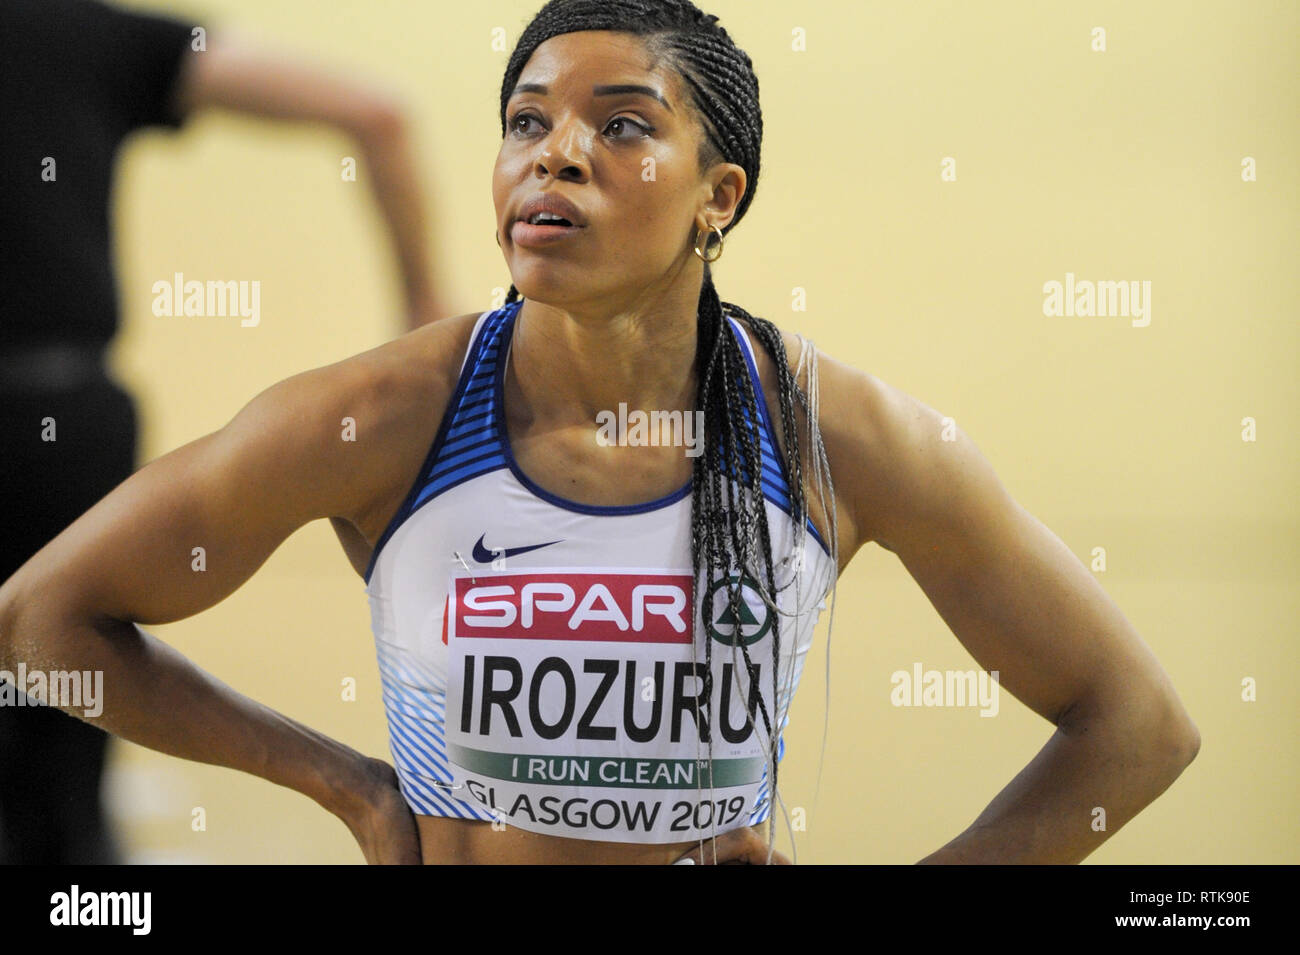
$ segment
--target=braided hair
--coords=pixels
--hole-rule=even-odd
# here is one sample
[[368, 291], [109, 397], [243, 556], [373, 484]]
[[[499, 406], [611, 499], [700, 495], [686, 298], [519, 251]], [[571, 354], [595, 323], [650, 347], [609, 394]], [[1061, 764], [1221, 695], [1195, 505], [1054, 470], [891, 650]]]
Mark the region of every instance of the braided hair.
[[[696, 698], [697, 727], [709, 741], [709, 785], [712, 790], [712, 735], [699, 711], [699, 699], [712, 700], [712, 640], [708, 637], [711, 600], [700, 601], [701, 581], [722, 580], [735, 630], [731, 645], [736, 673], [746, 672], [751, 690], [756, 690], [761, 673], [740, 636], [742, 586], [754, 589], [768, 607], [773, 649], [771, 672], [773, 706], [781, 707], [779, 665], [781, 633], [776, 573], [762, 487], [761, 421], [763, 394], [754, 390], [741, 346], [727, 327], [723, 310], [745, 322], [775, 362], [793, 527], [790, 555], [780, 567], [797, 560], [795, 582], [801, 581], [807, 512], [803, 463], [795, 414], [796, 400], [806, 413], [812, 463], [822, 508], [829, 517], [832, 564], [828, 589], [833, 590], [837, 559], [833, 492], [816, 417], [816, 352], [805, 339], [796, 370], [791, 372], [782, 336], [775, 325], [719, 298], [706, 260], [697, 310], [697, 409], [704, 413], [704, 449], [694, 460], [691, 539], [694, 602], [706, 637], [701, 693]], [[715, 15], [706, 14], [688, 0], [549, 0], [525, 28], [508, 62], [501, 89], [501, 130], [506, 137], [506, 107], [526, 63], [541, 44], [554, 36], [581, 31], [615, 31], [641, 36], [649, 53], [676, 68], [688, 90], [704, 133], [697, 158], [701, 172], [717, 162], [732, 162], [744, 168], [748, 185], [723, 236], [742, 219], [754, 197], [759, 177], [763, 126], [758, 85], [751, 58], [734, 43]], [[771, 804], [778, 802], [777, 779], [778, 745], [785, 712], [769, 713], [761, 693], [755, 693], [768, 748], [765, 758]], [[769, 813], [768, 861], [774, 848], [775, 811]], [[519, 301], [519, 290], [511, 283], [505, 303]], [[800, 390], [796, 377], [807, 369], [808, 391]], [[752, 703], [746, 710], [747, 729], [753, 724]], [[794, 665], [784, 679], [792, 691]], [[702, 248], [708, 258], [714, 232]]]

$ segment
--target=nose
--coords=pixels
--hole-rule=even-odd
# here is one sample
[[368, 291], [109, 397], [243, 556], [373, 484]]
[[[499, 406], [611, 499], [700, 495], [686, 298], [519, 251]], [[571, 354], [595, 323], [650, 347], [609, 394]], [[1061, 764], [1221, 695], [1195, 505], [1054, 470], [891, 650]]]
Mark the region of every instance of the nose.
[[571, 120], [556, 126], [544, 140], [535, 163], [535, 172], [540, 176], [551, 175], [556, 178], [578, 181], [585, 180], [590, 173], [586, 159], [585, 136], [579, 121]]

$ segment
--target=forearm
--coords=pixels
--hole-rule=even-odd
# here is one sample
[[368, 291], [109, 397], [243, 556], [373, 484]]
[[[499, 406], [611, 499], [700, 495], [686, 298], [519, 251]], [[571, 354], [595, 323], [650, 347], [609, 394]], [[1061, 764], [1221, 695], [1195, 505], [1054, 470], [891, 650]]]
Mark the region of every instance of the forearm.
[[412, 328], [445, 315], [437, 293], [433, 267], [430, 262], [426, 213], [426, 198], [421, 187], [411, 139], [406, 123], [397, 111], [384, 111], [355, 132], [364, 157], [372, 191], [385, 221], [397, 260], [406, 302], [407, 324]]
[[27, 672], [102, 672], [102, 698], [96, 702], [97, 716], [65, 699], [49, 698], [50, 705], [124, 739], [172, 756], [244, 771], [298, 791], [344, 819], [359, 809], [367, 794], [364, 755], [241, 694], [194, 665], [174, 649], [132, 624], [112, 620], [94, 624], [85, 621], [61, 622], [55, 612], [20, 611], [9, 616], [7, 633], [0, 634], [0, 669], [16, 674], [22, 662]]
[[939, 850], [919, 861], [931, 864], [1077, 864], [1166, 790], [1195, 756], [1196, 746], [1182, 726], [1175, 730], [1165, 725], [1144, 730], [1113, 715], [1058, 729], [1032, 761], [994, 799], [969, 828]]
[[218, 107], [275, 120], [324, 123], [355, 140], [368, 168], [371, 184], [394, 244], [407, 302], [407, 322], [412, 325], [443, 316], [427, 254], [425, 209], [411, 140], [399, 98], [367, 78], [345, 74], [334, 68], [298, 58], [286, 51], [263, 48], [256, 40], [225, 31], [210, 43], [210, 49], [185, 58], [174, 95], [178, 115], [207, 107]]

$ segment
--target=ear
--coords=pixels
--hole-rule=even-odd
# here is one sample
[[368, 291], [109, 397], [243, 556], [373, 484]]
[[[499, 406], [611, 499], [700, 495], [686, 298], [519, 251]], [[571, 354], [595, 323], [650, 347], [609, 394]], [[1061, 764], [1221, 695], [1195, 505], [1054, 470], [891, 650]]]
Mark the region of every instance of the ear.
[[747, 188], [747, 177], [743, 168], [733, 163], [720, 162], [712, 166], [703, 179], [702, 189], [705, 194], [705, 200], [696, 217], [696, 231], [707, 231], [712, 224], [724, 230], [733, 219]]

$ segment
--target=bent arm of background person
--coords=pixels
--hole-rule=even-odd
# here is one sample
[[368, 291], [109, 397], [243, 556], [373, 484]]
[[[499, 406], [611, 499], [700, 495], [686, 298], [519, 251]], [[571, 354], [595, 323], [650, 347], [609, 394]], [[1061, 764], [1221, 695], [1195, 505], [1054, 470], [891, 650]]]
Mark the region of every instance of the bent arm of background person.
[[[861, 544], [872, 540], [896, 554], [956, 636], [984, 670], [998, 671], [1000, 685], [1058, 728], [1044, 747], [962, 834], [921, 861], [929, 863], [1078, 863], [1169, 787], [1198, 752], [1200, 735], [1155, 656], [1086, 568], [1052, 532], [1011, 498], [976, 445], [958, 428], [952, 441], [943, 440], [943, 418], [936, 411], [875, 378], [827, 359], [822, 370], [823, 430], [837, 490]], [[1098, 806], [1105, 811], [1105, 830], [1093, 829]]]
[[[387, 766], [238, 693], [135, 625], [176, 621], [211, 607], [236, 590], [295, 529], [318, 517], [354, 514], [373, 486], [368, 456], [341, 439], [339, 421], [347, 414], [376, 430], [390, 400], [364, 371], [367, 355], [294, 376], [261, 392], [223, 428], [152, 461], [122, 483], [30, 559], [0, 587], [0, 669], [14, 673], [20, 660], [31, 671], [99, 671], [103, 673], [102, 714], [90, 719], [75, 705], [57, 708], [123, 738], [170, 755], [248, 772], [305, 794], [348, 824], [371, 860], [364, 838], [375, 823], [369, 800], [393, 803], [379, 791]], [[417, 835], [412, 846], [403, 846], [404, 861], [419, 861]], [[205, 568], [196, 569], [194, 548], [203, 547]]]
[[406, 298], [406, 322], [408, 330], [452, 313], [444, 311], [429, 259], [426, 202], [418, 174], [408, 120], [398, 97], [373, 83], [325, 66], [292, 59], [279, 51], [260, 47], [236, 33], [209, 36], [206, 51], [189, 51], [182, 62], [173, 98], [180, 115], [206, 107], [218, 107], [273, 119], [319, 122], [333, 127], [357, 140], [373, 190], [394, 244]]

